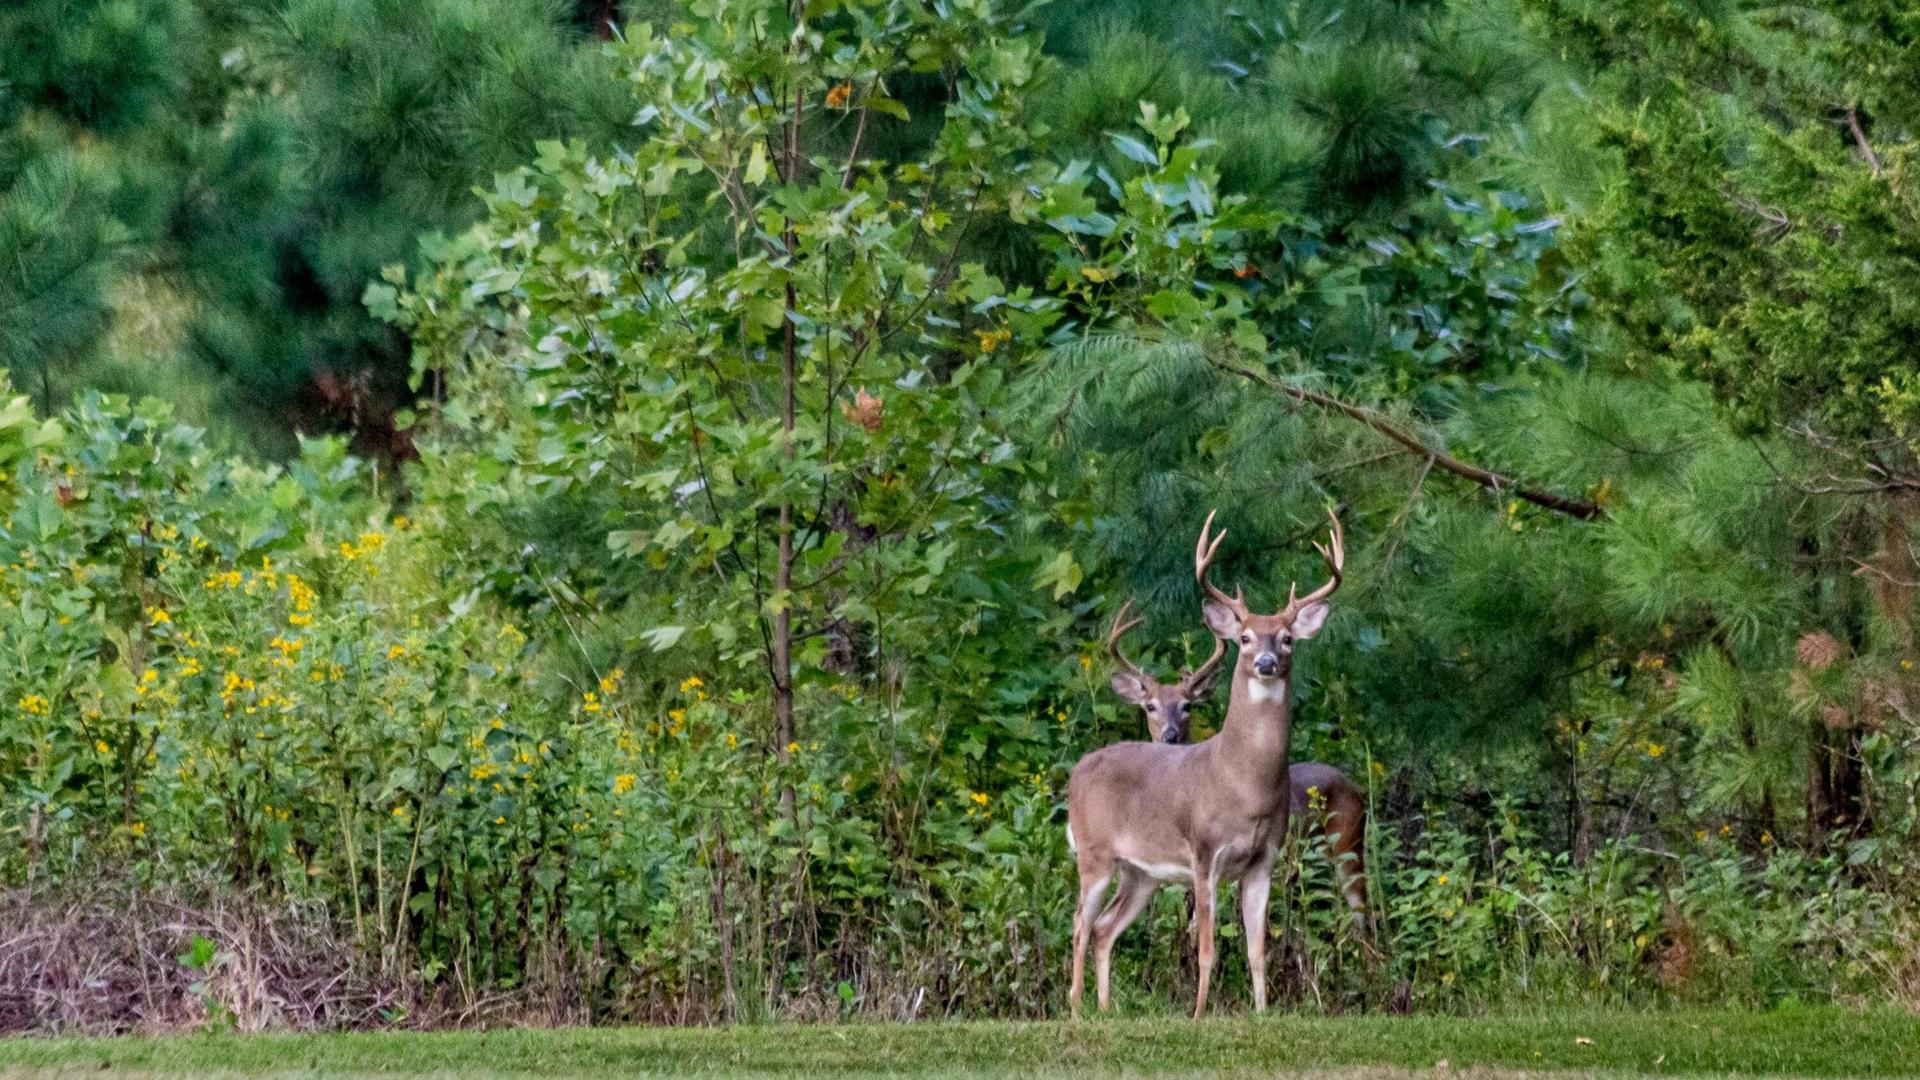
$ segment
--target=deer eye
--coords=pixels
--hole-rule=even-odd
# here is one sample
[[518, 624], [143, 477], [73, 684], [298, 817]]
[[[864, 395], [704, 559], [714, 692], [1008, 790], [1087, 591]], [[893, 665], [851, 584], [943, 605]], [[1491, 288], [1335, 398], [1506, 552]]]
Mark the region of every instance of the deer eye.
[[1283, 645], [1290, 645], [1293, 640], [1293, 636], [1289, 633], [1284, 632], [1279, 635], [1279, 642]]
[[1253, 641], [1253, 634], [1250, 632], [1243, 632], [1240, 639], [1242, 644], [1251, 644]]
[[1146, 712], [1155, 712], [1158, 708], [1158, 703], [1150, 702], [1145, 705]]

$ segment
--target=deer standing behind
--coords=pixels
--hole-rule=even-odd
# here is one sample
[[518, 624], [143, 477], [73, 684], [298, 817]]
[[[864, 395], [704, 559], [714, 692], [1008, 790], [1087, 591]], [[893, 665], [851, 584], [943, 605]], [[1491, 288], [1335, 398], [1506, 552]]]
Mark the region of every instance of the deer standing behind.
[[[1334, 517], [1330, 547], [1316, 546], [1330, 569], [1330, 580], [1304, 597], [1291, 590], [1287, 606], [1272, 615], [1253, 615], [1241, 594], [1230, 596], [1208, 582], [1206, 572], [1225, 534], [1210, 540], [1211, 513], [1195, 548], [1195, 576], [1207, 595], [1202, 611], [1215, 636], [1238, 643], [1228, 709], [1219, 734], [1194, 745], [1127, 741], [1090, 752], [1075, 766], [1068, 784], [1068, 837], [1079, 875], [1079, 899], [1075, 910], [1070, 1008], [1077, 1016], [1083, 991], [1085, 954], [1090, 943], [1095, 953], [1098, 1000], [1102, 1011], [1109, 1006], [1110, 955], [1114, 938], [1137, 918], [1161, 883], [1182, 882], [1194, 888], [1200, 969], [1194, 1016], [1204, 1015], [1215, 951], [1214, 919], [1219, 884], [1237, 882], [1256, 1012], [1264, 1011], [1267, 907], [1274, 859], [1287, 827], [1291, 802], [1287, 782], [1292, 648], [1320, 631], [1330, 610], [1327, 599], [1341, 584], [1344, 558], [1341, 527]], [[1102, 907], [1108, 888], [1118, 882], [1111, 905]]]
[[[1366, 799], [1359, 787], [1342, 770], [1321, 762], [1299, 762], [1288, 765], [1290, 827], [1325, 843], [1357, 931], [1365, 940], [1369, 935], [1365, 857]], [[1153, 743], [1182, 744], [1189, 742], [1191, 709], [1210, 695], [1225, 643], [1216, 636], [1214, 653], [1201, 666], [1182, 673], [1172, 684], [1159, 682], [1125, 655], [1120, 643], [1126, 634], [1144, 621], [1142, 616], [1127, 620], [1132, 600], [1128, 600], [1116, 616], [1107, 638], [1107, 647], [1119, 670], [1112, 676], [1111, 688], [1124, 700], [1142, 708]]]

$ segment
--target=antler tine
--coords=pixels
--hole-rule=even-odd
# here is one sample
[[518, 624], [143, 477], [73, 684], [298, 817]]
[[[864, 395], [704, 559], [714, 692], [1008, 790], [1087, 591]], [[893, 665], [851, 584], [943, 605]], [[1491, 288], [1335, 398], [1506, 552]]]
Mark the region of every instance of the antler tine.
[[1126, 617], [1133, 601], [1130, 597], [1117, 613], [1107, 638], [1108, 649], [1113, 659], [1129, 673], [1143, 678], [1147, 678], [1144, 672], [1125, 655], [1120, 646], [1120, 642], [1126, 633], [1144, 622], [1144, 616], [1135, 617], [1129, 622]]
[[1330, 508], [1328, 512], [1332, 524], [1329, 547], [1315, 542], [1313, 546], [1327, 564], [1330, 572], [1330, 579], [1311, 593], [1296, 599], [1294, 594], [1297, 587], [1290, 587], [1289, 601], [1286, 611], [1290, 614], [1311, 603], [1323, 600], [1330, 595], [1342, 584], [1344, 560], [1344, 537], [1343, 528], [1336, 514]]
[[1243, 591], [1237, 590], [1238, 595], [1230, 596], [1207, 580], [1207, 572], [1218, 549], [1226, 534], [1225, 530], [1212, 537], [1209, 544], [1209, 536], [1216, 511], [1210, 511], [1201, 531], [1195, 554], [1195, 580], [1213, 600], [1231, 608], [1243, 619], [1248, 616]]
[[1214, 639], [1215, 643], [1212, 654], [1203, 664], [1184, 675], [1181, 680], [1184, 685], [1190, 688], [1198, 686], [1208, 678], [1224, 656], [1226, 649], [1226, 641], [1216, 635]]

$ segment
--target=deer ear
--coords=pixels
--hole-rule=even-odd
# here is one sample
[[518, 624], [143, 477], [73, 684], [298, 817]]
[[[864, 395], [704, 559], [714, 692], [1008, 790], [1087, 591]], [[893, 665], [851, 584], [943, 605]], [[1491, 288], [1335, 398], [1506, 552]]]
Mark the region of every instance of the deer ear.
[[1296, 615], [1289, 630], [1297, 640], [1304, 640], [1312, 637], [1320, 630], [1330, 610], [1329, 606], [1324, 600], [1304, 605]]
[[1144, 704], [1148, 697], [1146, 685], [1142, 679], [1130, 673], [1123, 672], [1114, 674], [1110, 684], [1115, 693], [1127, 702], [1137, 705]]
[[1241, 623], [1232, 610], [1224, 605], [1209, 601], [1203, 604], [1203, 617], [1207, 626], [1216, 636], [1231, 640], [1237, 639], [1241, 630]]

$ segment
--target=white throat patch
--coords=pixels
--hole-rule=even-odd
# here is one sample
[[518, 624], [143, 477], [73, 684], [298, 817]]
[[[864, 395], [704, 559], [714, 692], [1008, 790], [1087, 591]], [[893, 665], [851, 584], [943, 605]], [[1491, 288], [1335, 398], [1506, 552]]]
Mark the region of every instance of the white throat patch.
[[1255, 677], [1248, 680], [1248, 699], [1251, 703], [1259, 704], [1271, 701], [1284, 703], [1286, 692], [1286, 684], [1284, 680], [1265, 680]]

